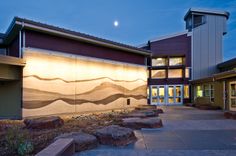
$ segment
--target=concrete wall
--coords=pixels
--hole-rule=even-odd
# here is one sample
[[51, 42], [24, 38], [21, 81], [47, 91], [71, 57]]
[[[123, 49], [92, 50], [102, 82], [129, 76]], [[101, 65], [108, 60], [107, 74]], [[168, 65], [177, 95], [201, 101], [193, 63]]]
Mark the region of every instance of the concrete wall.
[[[97, 59], [75, 55], [42, 50], [38, 49], [28, 48], [24, 50], [24, 57], [26, 60], [26, 65], [23, 71], [23, 117], [32, 116], [36, 116], [67, 113], [73, 113], [88, 112], [118, 109], [123, 109], [141, 104], [147, 104], [146, 96], [147, 90], [147, 74], [145, 66], [127, 64], [119, 62]], [[127, 99], [130, 99], [130, 105], [127, 105]]]
[[192, 60], [193, 64], [193, 80], [198, 79], [210, 76], [218, 71], [216, 65], [222, 62], [223, 58], [223, 34], [226, 30], [226, 17], [222, 16], [210, 15], [206, 15], [206, 23], [195, 28], [193, 28], [192, 33], [193, 58]]

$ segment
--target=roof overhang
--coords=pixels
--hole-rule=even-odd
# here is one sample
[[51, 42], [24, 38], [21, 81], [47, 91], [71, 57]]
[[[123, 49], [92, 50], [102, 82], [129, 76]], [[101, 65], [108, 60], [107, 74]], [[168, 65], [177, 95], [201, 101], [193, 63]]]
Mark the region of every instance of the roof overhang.
[[24, 29], [32, 30], [44, 33], [67, 38], [84, 42], [97, 45], [106, 47], [125, 51], [142, 55], [149, 56], [151, 55], [151, 52], [147, 50], [143, 49], [139, 49], [139, 48], [120, 43], [115, 42], [103, 39], [73, 31], [53, 26], [36, 22], [29, 20], [16, 17], [15, 17], [13, 21], [7, 31], [7, 36], [4, 40], [3, 44], [9, 44], [15, 37], [18, 34], [19, 30]]
[[24, 59], [19, 58], [10, 56], [0, 55], [0, 64], [10, 65], [19, 66], [25, 66], [26, 62]]
[[194, 80], [190, 80], [190, 84], [199, 84], [213, 82], [214, 80], [214, 78], [212, 77], [205, 77], [207, 78], [203, 78]]
[[185, 16], [184, 15], [184, 20], [188, 19], [186, 18], [191, 14], [189, 13], [196, 14], [208, 14], [217, 15], [224, 16], [228, 19], [230, 15], [230, 13], [226, 11], [216, 10], [201, 8], [190, 8], [187, 12]]
[[236, 69], [232, 69], [234, 70], [231, 70], [223, 72], [216, 74], [213, 75], [215, 79], [216, 80], [220, 80], [229, 78], [236, 77]]

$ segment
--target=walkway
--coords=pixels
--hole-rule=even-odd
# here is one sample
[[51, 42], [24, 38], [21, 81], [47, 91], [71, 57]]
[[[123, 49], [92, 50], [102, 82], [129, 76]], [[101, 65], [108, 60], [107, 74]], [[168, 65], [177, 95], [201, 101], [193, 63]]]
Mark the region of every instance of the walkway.
[[236, 156], [236, 120], [224, 119], [222, 111], [213, 111], [199, 110], [194, 108], [181, 106], [174, 106], [172, 107], [162, 107], [165, 113], [160, 115], [160, 116], [163, 121], [164, 127], [160, 129], [143, 129], [140, 131], [135, 131], [138, 140], [135, 144], [124, 147], [120, 147], [100, 146], [96, 149], [79, 153], [80, 156], [92, 156], [96, 155], [103, 156], [140, 156], [144, 155], [153, 156], [157, 155], [160, 156], [169, 156], [167, 155], [176, 156], [216, 156]]

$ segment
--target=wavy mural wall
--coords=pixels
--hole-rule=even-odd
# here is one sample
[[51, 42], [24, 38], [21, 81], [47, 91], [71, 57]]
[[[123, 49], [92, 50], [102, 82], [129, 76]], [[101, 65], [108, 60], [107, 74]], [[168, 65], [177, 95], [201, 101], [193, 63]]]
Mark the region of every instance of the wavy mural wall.
[[[65, 54], [27, 48], [24, 52], [24, 57], [26, 60], [26, 65], [23, 71], [23, 117], [68, 113], [72, 113], [89, 112], [107, 110], [125, 108], [147, 103], [146, 99], [147, 81], [147, 73], [145, 67], [126, 64], [102, 60], [98, 60], [72, 55]], [[130, 105], [127, 105], [127, 99], [130, 99]]]

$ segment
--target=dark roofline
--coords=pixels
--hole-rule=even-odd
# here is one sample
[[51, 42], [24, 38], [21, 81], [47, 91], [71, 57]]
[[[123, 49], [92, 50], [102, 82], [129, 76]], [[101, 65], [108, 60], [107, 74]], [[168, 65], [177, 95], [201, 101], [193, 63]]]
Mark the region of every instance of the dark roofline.
[[231, 59], [227, 61], [221, 63], [216, 66], [221, 69], [224, 68], [235, 66], [236, 66], [236, 58], [232, 58], [234, 59]]
[[230, 13], [226, 11], [217, 10], [202, 8], [190, 8], [187, 12], [184, 17], [184, 20], [186, 20], [186, 19], [189, 15], [191, 12], [196, 13], [204, 14], [219, 15], [224, 16], [228, 19], [230, 15]]
[[11, 41], [12, 36], [16, 35], [17, 34], [12, 32], [16, 31], [18, 31], [22, 29], [26, 29], [33, 30], [58, 36], [62, 36], [63, 37], [77, 40], [89, 43], [107, 47], [121, 50], [138, 54], [149, 56], [151, 53], [150, 51], [142, 49], [132, 46], [121, 43], [116, 42], [109, 40], [93, 36], [87, 34], [74, 31], [67, 29], [62, 28], [51, 25], [46, 24], [27, 19], [18, 17], [15, 17], [13, 20], [6, 33], [6, 38], [5, 42], [7, 42], [9, 37]]

